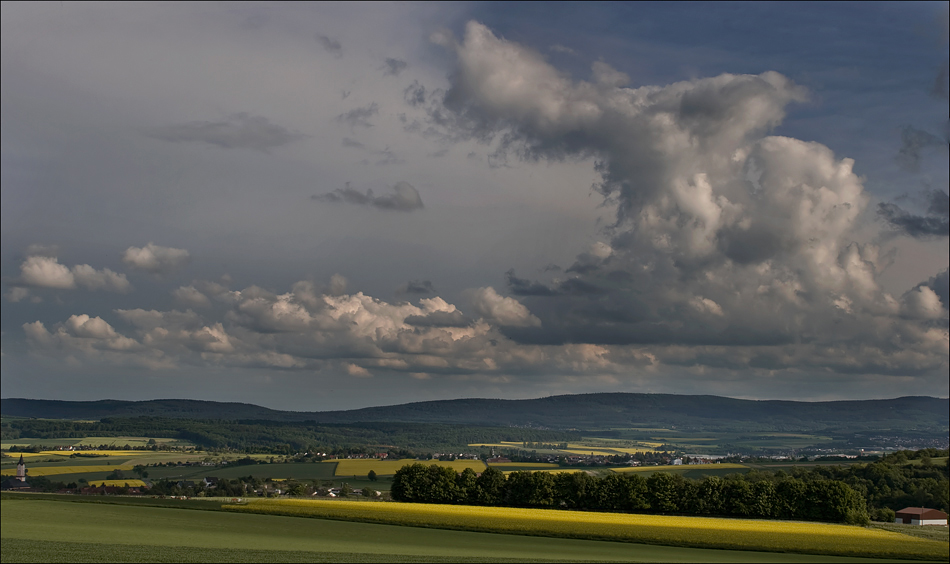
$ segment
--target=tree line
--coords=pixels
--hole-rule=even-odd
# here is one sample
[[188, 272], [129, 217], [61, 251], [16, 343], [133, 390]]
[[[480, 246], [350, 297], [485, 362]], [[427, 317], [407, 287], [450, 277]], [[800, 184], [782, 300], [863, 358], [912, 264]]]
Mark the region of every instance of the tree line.
[[[877, 520], [892, 521], [896, 511], [908, 506], [923, 506], [950, 512], [950, 451], [932, 449], [891, 453], [874, 462], [848, 465], [797, 467], [790, 472], [754, 471], [694, 480], [670, 473], [656, 473], [647, 478], [634, 473], [614, 473], [598, 478], [585, 473], [513, 472], [507, 476], [491, 466], [480, 475], [469, 469], [457, 475], [453, 469], [418, 464], [402, 467], [393, 478], [392, 497], [396, 501], [590, 510], [809, 520], [864, 524], [872, 517]], [[942, 463], [934, 463], [935, 458], [943, 458]]]
[[516, 471], [507, 475], [491, 466], [479, 475], [469, 468], [458, 474], [453, 468], [412, 464], [401, 468], [394, 477], [390, 494], [395, 501], [413, 502], [608, 511], [808, 520], [864, 524], [869, 521], [865, 500], [852, 488], [838, 480], [804, 481], [790, 476], [776, 481], [751, 482], [738, 475], [729, 478], [709, 477], [696, 481], [660, 471], [646, 478], [636, 473], [612, 473], [598, 479], [584, 472], [562, 473]]

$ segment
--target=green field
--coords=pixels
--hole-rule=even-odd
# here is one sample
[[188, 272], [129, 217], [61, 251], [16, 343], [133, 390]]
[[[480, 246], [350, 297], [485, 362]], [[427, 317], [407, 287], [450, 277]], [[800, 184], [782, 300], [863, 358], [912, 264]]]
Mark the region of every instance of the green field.
[[[46, 561], [67, 562], [144, 561], [269, 562], [300, 561], [374, 562], [411, 561], [550, 561], [703, 562], [884, 562], [871, 559], [670, 547], [624, 543], [458, 531], [292, 517], [191, 510], [151, 506], [63, 501], [4, 495], [2, 499], [2, 562], [27, 562]], [[183, 502], [181, 507], [217, 507], [213, 502]]]

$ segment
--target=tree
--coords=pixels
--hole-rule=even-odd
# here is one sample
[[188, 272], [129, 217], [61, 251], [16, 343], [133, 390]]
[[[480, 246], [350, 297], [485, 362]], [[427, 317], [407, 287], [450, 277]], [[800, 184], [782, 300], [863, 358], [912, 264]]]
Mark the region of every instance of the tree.
[[570, 508], [589, 508], [600, 507], [592, 498], [592, 494], [596, 493], [598, 482], [594, 480], [585, 472], [565, 472], [554, 475], [555, 496], [557, 504]]
[[476, 503], [491, 506], [499, 505], [503, 502], [506, 483], [506, 478], [503, 472], [493, 467], [487, 467], [476, 480]]
[[370, 470], [367, 475], [368, 479], [372, 482], [378, 481], [377, 480], [377, 474], [374, 470]]
[[456, 482], [457, 476], [457, 472], [450, 467], [443, 467], [435, 465], [431, 465], [428, 469], [428, 489], [424, 496], [423, 501], [430, 503], [437, 503], [448, 504], [460, 502], [459, 490]]
[[472, 504], [477, 503], [477, 475], [472, 468], [466, 468], [460, 473], [456, 479], [459, 501], [466, 504]]
[[394, 475], [391, 490], [391, 496], [393, 500], [405, 502], [422, 502], [428, 487], [428, 466], [418, 463], [413, 464], [404, 466], [397, 471]]
[[368, 499], [372, 499], [377, 497], [377, 491], [367, 486], [362, 489], [361, 493], [364, 497]]
[[650, 506], [655, 511], [664, 513], [675, 512], [679, 511], [678, 477], [682, 481], [682, 477], [663, 472], [652, 474], [647, 480]]

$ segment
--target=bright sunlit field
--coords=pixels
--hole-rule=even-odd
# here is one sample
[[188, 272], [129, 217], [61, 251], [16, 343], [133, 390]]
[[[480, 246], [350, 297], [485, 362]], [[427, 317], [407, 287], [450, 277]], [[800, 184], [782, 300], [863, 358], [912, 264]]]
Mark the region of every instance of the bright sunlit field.
[[676, 546], [871, 557], [929, 559], [943, 559], [947, 556], [948, 544], [876, 529], [824, 523], [628, 514], [513, 508], [317, 500], [255, 500], [245, 505], [225, 505], [227, 509], [240, 512], [316, 517], [415, 526], [572, 538], [608, 540]]

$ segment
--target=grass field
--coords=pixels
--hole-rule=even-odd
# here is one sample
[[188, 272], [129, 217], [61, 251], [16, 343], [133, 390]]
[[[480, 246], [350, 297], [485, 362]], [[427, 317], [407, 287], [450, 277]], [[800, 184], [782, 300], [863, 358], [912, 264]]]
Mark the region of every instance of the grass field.
[[[122, 463], [124, 464], [106, 465], [82, 465], [39, 467], [28, 467], [28, 476], [49, 476], [69, 474], [82, 474], [104, 472], [111, 472], [116, 470], [129, 471], [135, 466], [131, 463]], [[2, 476], [8, 476], [15, 475], [15, 469], [2, 469]]]
[[340, 459], [328, 461], [336, 463], [335, 476], [366, 476], [371, 469], [379, 475], [391, 475], [404, 466], [417, 463], [450, 467], [460, 472], [467, 468], [471, 468], [477, 472], [485, 470], [485, 464], [479, 460], [458, 460], [454, 461], [422, 460], [409, 459], [399, 460], [353, 459]]
[[383, 503], [317, 500], [254, 500], [247, 504], [223, 506], [233, 511], [266, 514], [302, 516], [427, 527], [572, 538], [580, 538], [703, 548], [788, 552], [849, 556], [941, 560], [947, 557], [948, 544], [877, 529], [821, 523], [606, 513], [552, 510], [396, 503]]
[[[141, 505], [117, 505], [79, 500], [11, 499], [6, 493], [2, 499], [2, 562], [434, 562], [457, 561], [581, 562], [585, 561], [668, 562], [874, 562], [881, 560], [791, 554], [685, 548], [612, 542], [485, 533], [267, 515], [188, 510]], [[213, 502], [179, 502], [184, 507], [215, 506]], [[129, 498], [131, 502], [159, 502]]]
[[700, 477], [706, 475], [722, 475], [740, 472], [747, 472], [751, 469], [744, 464], [728, 463], [722, 463], [720, 464], [690, 465], [670, 465], [611, 468], [612, 472], [623, 473], [634, 473], [641, 474], [645, 476], [659, 472], [663, 472], [680, 474], [689, 477]]
[[88, 482], [90, 486], [106, 486], [125, 487], [123, 486], [132, 487], [144, 487], [147, 485], [144, 481], [137, 479], [124, 479], [120, 480], [92, 480]]
[[488, 466], [502, 470], [530, 470], [553, 469], [560, 467], [556, 464], [550, 463], [531, 463], [513, 462], [511, 463], [492, 463]]

